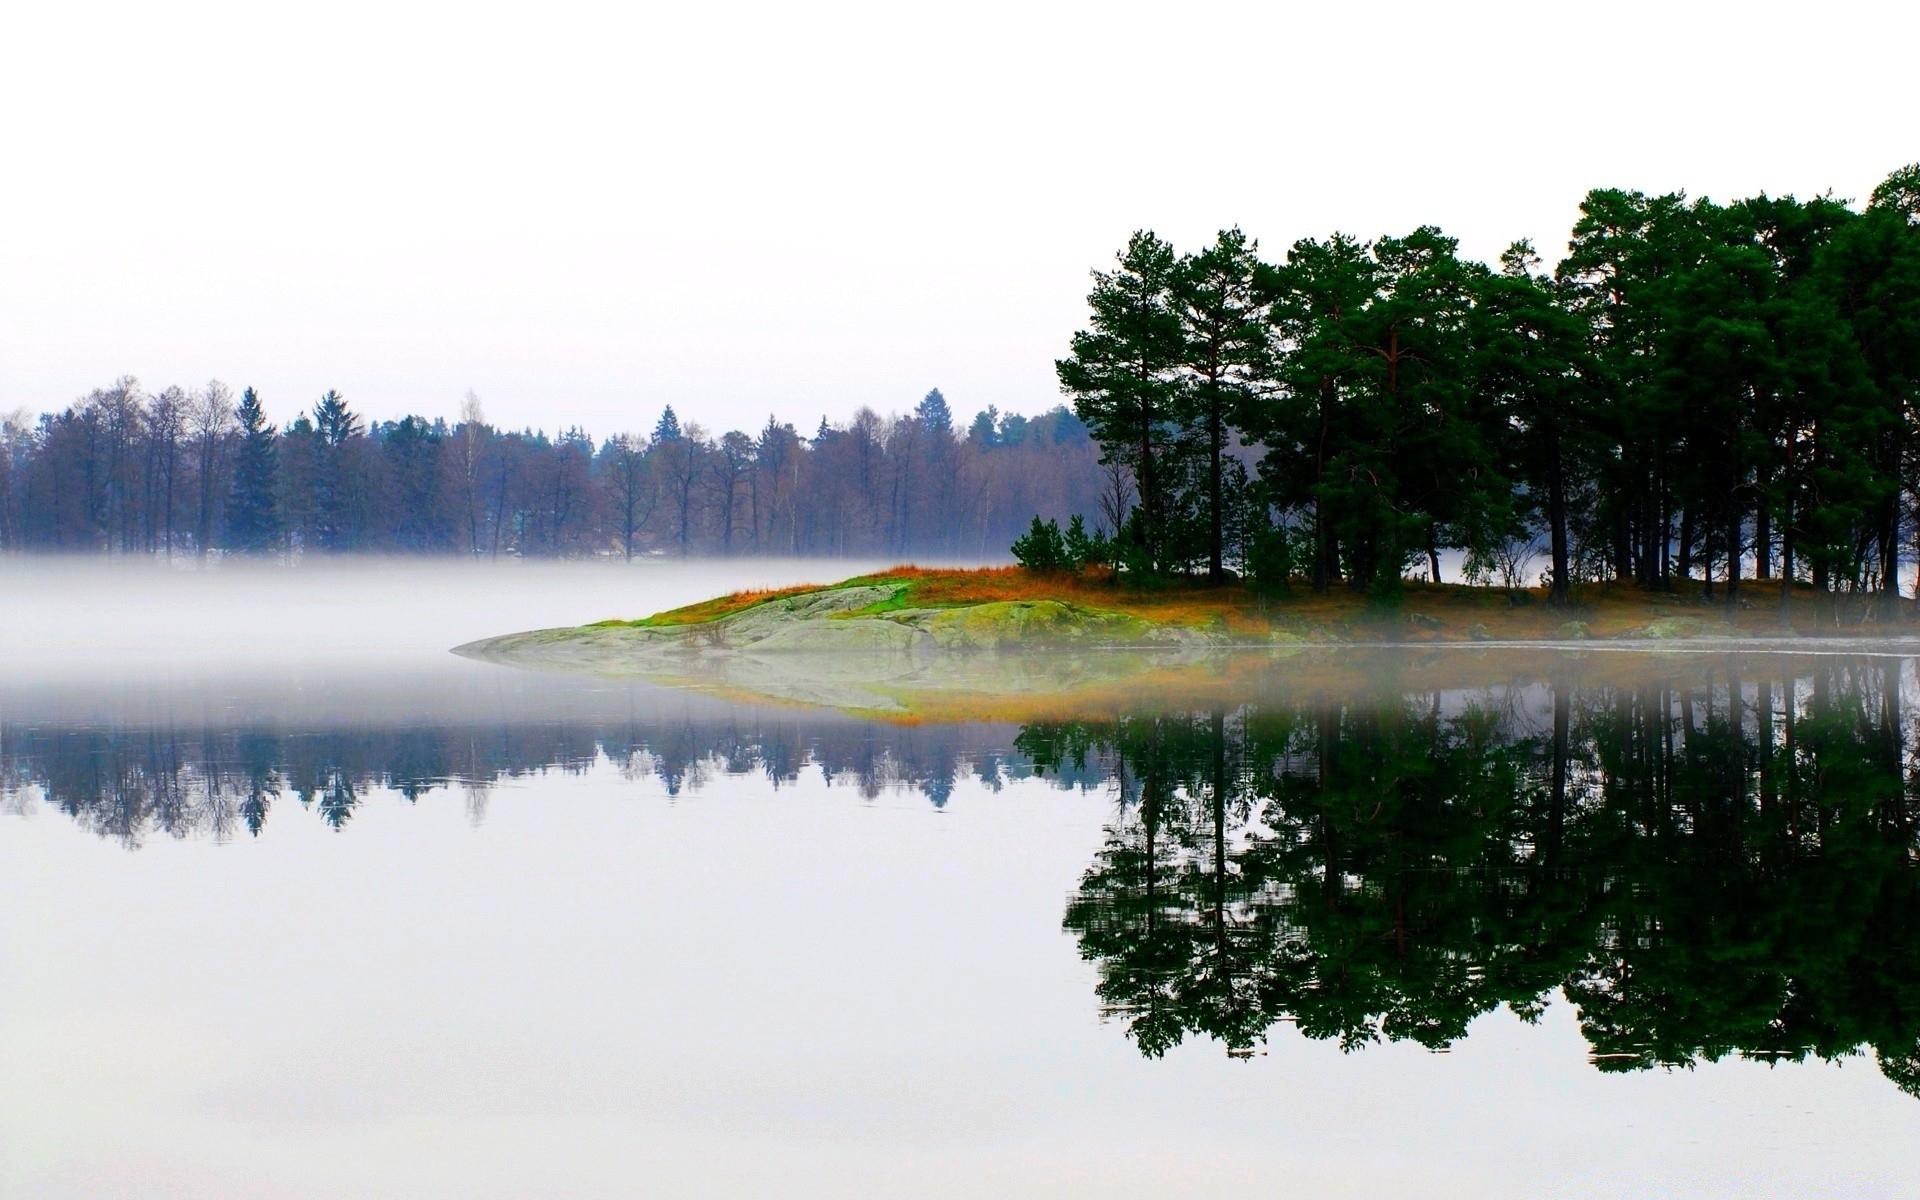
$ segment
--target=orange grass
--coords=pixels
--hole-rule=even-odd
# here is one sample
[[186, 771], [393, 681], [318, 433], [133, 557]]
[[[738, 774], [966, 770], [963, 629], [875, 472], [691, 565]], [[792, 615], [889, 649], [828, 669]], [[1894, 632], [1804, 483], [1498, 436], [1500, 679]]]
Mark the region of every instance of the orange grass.
[[1122, 612], [1162, 624], [1193, 626], [1221, 624], [1233, 632], [1258, 633], [1271, 627], [1262, 616], [1260, 599], [1243, 586], [1212, 587], [1182, 582], [1139, 584], [1116, 581], [1110, 572], [1036, 573], [1017, 566], [960, 570], [903, 566], [849, 583], [906, 582], [905, 594], [888, 607], [939, 608], [998, 602], [1053, 601], [1088, 608]]
[[815, 584], [802, 584], [775, 589], [743, 590], [636, 620], [610, 620], [595, 623], [593, 627], [662, 627], [705, 623], [720, 619], [773, 600], [820, 590], [827, 585]]
[[[601, 621], [600, 626], [680, 626], [717, 620], [767, 602], [832, 587], [898, 583], [906, 585], [898, 597], [866, 611], [956, 607], [994, 602], [1051, 601], [1127, 614], [1160, 624], [1216, 628], [1260, 641], [1276, 628], [1312, 636], [1318, 631], [1337, 633], [1338, 640], [1464, 641], [1472, 629], [1495, 640], [1552, 638], [1566, 621], [1584, 622], [1591, 638], [1606, 638], [1628, 633], [1664, 618], [1684, 618], [1700, 625], [1727, 622], [1725, 606], [1694, 603], [1694, 594], [1650, 593], [1629, 585], [1588, 585], [1577, 589], [1573, 607], [1547, 605], [1545, 590], [1408, 582], [1396, 613], [1370, 611], [1364, 596], [1339, 585], [1318, 596], [1302, 586], [1282, 595], [1259, 595], [1239, 584], [1214, 587], [1197, 582], [1116, 580], [1111, 572], [1035, 573], [1016, 566], [972, 569], [939, 569], [905, 565], [835, 584], [811, 584], [737, 592], [633, 621]], [[1818, 595], [1797, 585], [1784, 621], [1776, 582], [1747, 582], [1742, 588], [1743, 607], [1730, 627], [1746, 633], [1886, 634], [1887, 625], [1869, 619], [1857, 598]], [[1437, 621], [1434, 629], [1409, 620], [1415, 616]]]

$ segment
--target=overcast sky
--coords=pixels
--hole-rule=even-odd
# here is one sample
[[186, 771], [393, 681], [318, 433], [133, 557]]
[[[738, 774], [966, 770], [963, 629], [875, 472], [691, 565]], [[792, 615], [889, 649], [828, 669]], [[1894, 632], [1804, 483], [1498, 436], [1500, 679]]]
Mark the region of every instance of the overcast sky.
[[1051, 365], [1082, 318], [1088, 274], [1143, 225], [1190, 247], [1237, 222], [1276, 254], [1296, 238], [1341, 230], [1365, 236], [1436, 222], [1481, 257], [1524, 235], [1557, 252], [1586, 188], [1618, 186], [1730, 197], [1761, 191], [1863, 197], [1891, 168], [1920, 158], [1914, 59], [1920, 19], [1911, 3], [1256, 4], [622, 5], [65, 3], [11, 6], [0, 41], [0, 410], [56, 408], [123, 373], [146, 383], [256, 385], [279, 421], [331, 386], [371, 416], [452, 415], [471, 386], [497, 424], [646, 429], [664, 403], [714, 427], [904, 408], [938, 385], [963, 416], [987, 404], [1031, 412], [1057, 402]]

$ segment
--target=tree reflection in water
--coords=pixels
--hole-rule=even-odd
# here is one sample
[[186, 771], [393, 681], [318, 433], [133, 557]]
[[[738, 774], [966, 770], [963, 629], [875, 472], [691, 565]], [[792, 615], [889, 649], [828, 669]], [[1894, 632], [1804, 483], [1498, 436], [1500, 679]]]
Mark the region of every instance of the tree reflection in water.
[[1145, 1055], [1158, 1056], [1194, 1033], [1249, 1055], [1280, 1021], [1350, 1048], [1387, 1038], [1446, 1048], [1480, 1015], [1502, 1006], [1532, 1021], [1558, 987], [1575, 1003], [1597, 1067], [1611, 1072], [1741, 1056], [1790, 1060], [1872, 1051], [1890, 1080], [1920, 1096], [1920, 843], [1916, 842], [1915, 767], [1901, 701], [1902, 660], [1824, 658], [1742, 679], [1738, 661], [1679, 681], [1598, 686], [1564, 681], [1464, 694], [1441, 692], [1269, 701], [1233, 708], [1026, 727], [1017, 744], [1040, 766], [1106, 762], [1120, 784], [1121, 808], [1064, 918], [1099, 973], [1099, 999]]
[[813, 769], [870, 797], [887, 787], [913, 787], [940, 804], [965, 775], [989, 785], [1039, 772], [1061, 786], [1115, 788], [1120, 805], [1064, 919], [1099, 973], [1098, 1000], [1149, 1057], [1200, 1034], [1247, 1056], [1282, 1022], [1350, 1048], [1385, 1039], [1445, 1048], [1496, 1007], [1533, 1020], [1559, 989], [1574, 1003], [1598, 1068], [1615, 1071], [1740, 1056], [1793, 1060], [1873, 1052], [1890, 1080], [1920, 1095], [1920, 774], [1901, 684], [1911, 660], [1860, 657], [1700, 656], [1644, 662], [1614, 678], [1594, 659], [1471, 690], [1387, 681], [1311, 692], [1297, 683], [1243, 702], [1024, 726], [884, 724], [793, 710], [555, 716], [540, 705], [510, 718], [314, 725], [291, 720], [76, 723], [0, 720], [0, 795], [17, 806], [39, 796], [90, 830], [133, 847], [152, 835], [258, 835], [284, 795], [339, 830], [377, 787], [413, 798], [437, 787], [464, 786], [477, 813], [492, 782], [533, 772], [611, 765], [682, 795], [717, 777], [756, 774], [775, 787]]
[[289, 797], [336, 829], [346, 828], [371, 791], [390, 788], [411, 802], [440, 789], [462, 788], [477, 821], [493, 783], [553, 771], [575, 775], [608, 763], [631, 778], [653, 778], [670, 795], [696, 792], [715, 778], [753, 776], [777, 789], [812, 771], [869, 799], [893, 788], [909, 788], [942, 805], [961, 776], [976, 776], [993, 788], [1029, 773], [1023, 761], [1005, 755], [1016, 727], [982, 724], [949, 727], [877, 726], [831, 714], [820, 717], [744, 709], [715, 715], [649, 714], [546, 716], [521, 712], [484, 722], [465, 715], [403, 724], [376, 721], [351, 725], [268, 712], [243, 724], [199, 720], [21, 721], [0, 709], [0, 808], [46, 802], [96, 834], [136, 849], [154, 836], [229, 838], [262, 832], [278, 801]]

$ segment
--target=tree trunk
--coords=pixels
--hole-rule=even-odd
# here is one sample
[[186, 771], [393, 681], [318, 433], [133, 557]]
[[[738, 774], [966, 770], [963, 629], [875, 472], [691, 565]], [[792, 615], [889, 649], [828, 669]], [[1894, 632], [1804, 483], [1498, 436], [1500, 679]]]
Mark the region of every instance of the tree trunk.
[[1319, 412], [1319, 433], [1316, 449], [1314, 480], [1314, 508], [1315, 542], [1312, 589], [1317, 594], [1326, 594], [1333, 572], [1332, 538], [1323, 494], [1327, 446], [1330, 435], [1331, 409], [1333, 398], [1333, 382], [1331, 378], [1322, 376]]
[[1209, 449], [1209, 552], [1208, 575], [1210, 582], [1217, 585], [1225, 583], [1224, 554], [1224, 501], [1223, 492], [1224, 416], [1217, 380], [1211, 385], [1208, 415]]
[[1323, 595], [1328, 591], [1330, 578], [1330, 542], [1324, 509], [1324, 499], [1316, 494], [1313, 501], [1314, 549], [1312, 567], [1311, 588], [1314, 593]]
[[1570, 594], [1570, 568], [1567, 529], [1565, 486], [1557, 441], [1552, 447], [1548, 477], [1548, 518], [1552, 567], [1551, 602], [1563, 605], [1568, 602]]
[[1899, 541], [1898, 534], [1900, 495], [1898, 488], [1884, 501], [1878, 532], [1881, 573], [1880, 590], [1890, 605], [1896, 605], [1899, 598]]
[[1727, 568], [1725, 595], [1730, 615], [1736, 613], [1738, 607], [1742, 552], [1742, 513], [1738, 507], [1730, 507], [1726, 532], [1726, 544]]

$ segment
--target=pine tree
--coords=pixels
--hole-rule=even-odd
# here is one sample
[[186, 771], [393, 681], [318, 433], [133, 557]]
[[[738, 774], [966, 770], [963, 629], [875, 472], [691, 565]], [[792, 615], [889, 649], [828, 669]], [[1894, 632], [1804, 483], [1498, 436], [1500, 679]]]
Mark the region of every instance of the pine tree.
[[1070, 356], [1055, 363], [1062, 390], [1074, 399], [1077, 416], [1089, 426], [1109, 461], [1124, 464], [1137, 481], [1142, 519], [1129, 525], [1147, 562], [1158, 570], [1166, 560], [1167, 459], [1176, 450], [1175, 376], [1182, 344], [1179, 318], [1174, 310], [1173, 290], [1178, 263], [1173, 248], [1148, 230], [1134, 233], [1113, 272], [1096, 272], [1088, 301], [1093, 313], [1090, 327], [1073, 335]]
[[1594, 398], [1595, 365], [1591, 360], [1584, 326], [1568, 308], [1554, 280], [1539, 273], [1539, 260], [1528, 242], [1513, 244], [1502, 256], [1500, 273], [1482, 279], [1475, 305], [1476, 384], [1500, 441], [1497, 451], [1514, 479], [1525, 485], [1533, 516], [1544, 522], [1548, 536], [1551, 599], [1558, 603], [1568, 603], [1572, 566], [1571, 514], [1573, 502], [1587, 476], [1591, 445], [1581, 408]]
[[937, 387], [927, 393], [915, 408], [915, 416], [925, 431], [935, 435], [950, 434], [953, 427], [953, 420], [950, 408], [942, 393]]
[[265, 417], [264, 409], [253, 387], [246, 388], [235, 414], [240, 427], [240, 441], [236, 455], [232, 488], [227, 509], [225, 546], [241, 553], [258, 553], [271, 549], [278, 541], [282, 530], [276, 503], [277, 434]]
[[1280, 353], [1274, 391], [1246, 408], [1240, 417], [1249, 434], [1267, 448], [1258, 466], [1264, 491], [1278, 507], [1302, 514], [1306, 522], [1311, 586], [1322, 593], [1340, 573], [1343, 559], [1340, 460], [1350, 439], [1350, 409], [1360, 363], [1353, 351], [1357, 322], [1377, 287], [1376, 266], [1363, 242], [1337, 234], [1324, 242], [1307, 239], [1297, 242], [1266, 283], [1272, 295], [1271, 316]]
[[355, 545], [356, 524], [353, 514], [358, 498], [352, 479], [352, 442], [363, 433], [363, 423], [336, 391], [328, 390], [313, 410], [314, 500], [314, 534], [318, 548], [328, 550], [348, 550]]
[[1224, 582], [1228, 527], [1235, 522], [1229, 512], [1227, 455], [1238, 424], [1268, 389], [1272, 369], [1268, 297], [1258, 283], [1257, 245], [1236, 228], [1220, 232], [1214, 246], [1180, 261], [1174, 285], [1175, 309], [1180, 327], [1179, 416], [1193, 455], [1201, 462], [1203, 532], [1208, 579], [1215, 584]]

